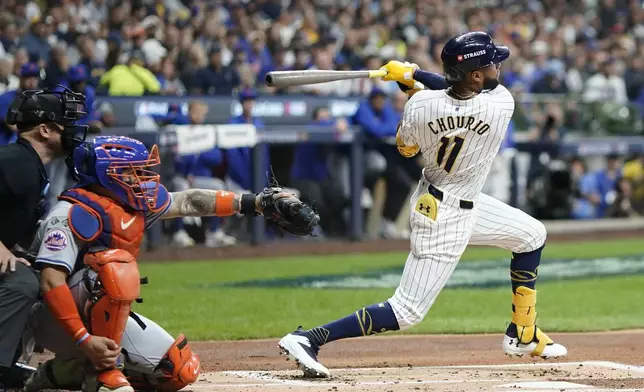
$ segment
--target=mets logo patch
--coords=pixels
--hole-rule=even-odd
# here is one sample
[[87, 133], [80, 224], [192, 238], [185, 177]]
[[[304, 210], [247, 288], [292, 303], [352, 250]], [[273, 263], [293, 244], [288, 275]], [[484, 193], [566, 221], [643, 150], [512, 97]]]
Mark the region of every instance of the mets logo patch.
[[66, 248], [68, 242], [67, 235], [61, 230], [56, 229], [49, 232], [46, 237], [44, 241], [44, 245], [48, 250], [53, 251], [58, 251], [62, 250]]

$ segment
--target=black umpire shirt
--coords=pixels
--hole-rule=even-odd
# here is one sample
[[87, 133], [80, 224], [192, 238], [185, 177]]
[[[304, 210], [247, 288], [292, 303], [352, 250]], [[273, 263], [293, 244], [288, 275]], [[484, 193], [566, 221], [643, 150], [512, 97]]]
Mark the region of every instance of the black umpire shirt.
[[49, 182], [44, 166], [39, 156], [27, 140], [19, 137], [15, 144], [0, 146], [0, 241], [9, 249], [35, 232], [36, 225], [42, 213], [41, 204]]

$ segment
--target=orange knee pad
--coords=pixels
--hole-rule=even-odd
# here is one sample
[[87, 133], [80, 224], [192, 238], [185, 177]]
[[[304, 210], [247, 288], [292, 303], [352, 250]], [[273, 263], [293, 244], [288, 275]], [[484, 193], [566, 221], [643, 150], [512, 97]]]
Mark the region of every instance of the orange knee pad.
[[198, 378], [200, 371], [200, 361], [198, 357], [192, 350], [183, 334], [180, 334], [160, 363], [159, 368], [164, 374], [164, 376], [156, 387], [156, 390], [162, 392], [175, 392], [195, 382]]
[[136, 371], [128, 371], [127, 366], [125, 372], [129, 381], [135, 390], [145, 392], [176, 392], [193, 383], [197, 380], [200, 373], [200, 361], [198, 357], [192, 350], [188, 343], [187, 339], [181, 334], [175, 341], [164, 356], [152, 374], [143, 374]]

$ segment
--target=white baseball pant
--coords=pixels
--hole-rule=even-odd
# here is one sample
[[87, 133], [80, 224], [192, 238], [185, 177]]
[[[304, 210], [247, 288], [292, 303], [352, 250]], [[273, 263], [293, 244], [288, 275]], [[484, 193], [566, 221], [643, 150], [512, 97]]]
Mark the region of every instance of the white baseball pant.
[[481, 193], [474, 202], [474, 208], [469, 210], [459, 207], [459, 199], [445, 192], [442, 201], [437, 201], [436, 221], [422, 214], [416, 210], [417, 201], [424, 195], [428, 194], [429, 183], [423, 176], [410, 201], [411, 205], [410, 222], [412, 230], [411, 237], [411, 249], [406, 262], [400, 284], [389, 301], [395, 314], [401, 329], [406, 329], [421, 322], [454, 271], [461, 256], [468, 244], [492, 246], [509, 250], [515, 253], [529, 252], [538, 249], [545, 243], [546, 231], [542, 223], [525, 213], [485, 194]]

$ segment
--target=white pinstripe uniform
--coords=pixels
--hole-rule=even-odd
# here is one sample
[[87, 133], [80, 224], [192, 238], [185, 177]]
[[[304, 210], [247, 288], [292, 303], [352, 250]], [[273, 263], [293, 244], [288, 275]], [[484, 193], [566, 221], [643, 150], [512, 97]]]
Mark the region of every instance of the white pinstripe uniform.
[[[407, 102], [398, 133], [405, 145], [418, 145], [425, 161], [424, 173], [411, 199], [411, 250], [407, 259], [400, 285], [389, 300], [401, 329], [409, 328], [423, 319], [454, 270], [467, 244], [495, 246], [518, 253], [529, 252], [539, 248], [545, 243], [546, 231], [542, 223], [527, 214], [480, 192], [504, 137], [514, 110], [514, 100], [510, 92], [501, 85], [493, 90], [484, 92], [466, 100], [457, 100], [448, 95], [446, 90], [425, 90], [417, 92]], [[442, 201], [428, 192], [430, 184], [442, 194]], [[462, 200], [473, 202], [473, 208], [469, 209], [461, 207]]]

